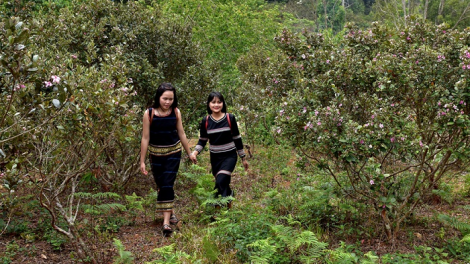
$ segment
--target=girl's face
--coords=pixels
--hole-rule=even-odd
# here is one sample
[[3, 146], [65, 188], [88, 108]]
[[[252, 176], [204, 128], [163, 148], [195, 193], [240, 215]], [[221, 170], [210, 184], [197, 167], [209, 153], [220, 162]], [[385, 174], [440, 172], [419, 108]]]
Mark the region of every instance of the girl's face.
[[171, 91], [166, 91], [161, 95], [160, 100], [160, 107], [164, 110], [169, 110], [172, 104], [173, 104], [174, 98], [174, 93]]
[[212, 101], [210, 102], [209, 103], [209, 107], [212, 112], [212, 113], [216, 113], [216, 114], [221, 112], [223, 107], [223, 103], [218, 97], [214, 97]]

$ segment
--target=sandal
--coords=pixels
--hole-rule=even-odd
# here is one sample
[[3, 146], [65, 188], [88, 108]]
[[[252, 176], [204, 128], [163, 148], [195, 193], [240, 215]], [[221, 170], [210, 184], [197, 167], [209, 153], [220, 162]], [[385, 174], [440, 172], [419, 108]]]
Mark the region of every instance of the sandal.
[[169, 224], [164, 224], [162, 228], [162, 230], [165, 235], [168, 234], [172, 233], [173, 231], [173, 230], [170, 226]]
[[179, 221], [179, 220], [176, 216], [175, 214], [171, 214], [169, 222], [171, 223], [169, 224], [176, 225]]

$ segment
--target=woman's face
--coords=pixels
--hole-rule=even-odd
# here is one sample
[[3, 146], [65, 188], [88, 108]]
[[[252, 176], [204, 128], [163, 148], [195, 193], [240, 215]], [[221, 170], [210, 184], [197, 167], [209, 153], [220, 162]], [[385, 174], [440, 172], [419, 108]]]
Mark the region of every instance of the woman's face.
[[174, 98], [174, 93], [171, 91], [166, 91], [161, 95], [160, 100], [160, 107], [164, 110], [169, 110], [172, 104], [173, 104]]
[[212, 101], [209, 102], [209, 107], [213, 114], [214, 113], [219, 113], [221, 112], [223, 107], [223, 103], [218, 97], [214, 97]]

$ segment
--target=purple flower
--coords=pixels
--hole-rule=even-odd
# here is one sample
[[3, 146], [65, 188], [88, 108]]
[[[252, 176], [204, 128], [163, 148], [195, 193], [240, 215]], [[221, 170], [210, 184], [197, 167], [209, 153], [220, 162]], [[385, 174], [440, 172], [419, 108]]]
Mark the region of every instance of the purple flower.
[[379, 127], [382, 128], [385, 126], [383, 124], [379, 124]]
[[48, 87], [52, 86], [52, 83], [48, 81], [45, 81], [44, 83], [46, 87]]
[[395, 137], [391, 137], [393, 138], [390, 138], [390, 140], [392, 143], [395, 142]]
[[371, 184], [369, 185], [374, 185], [376, 183], [372, 180], [371, 179], [369, 183]]
[[281, 129], [279, 129], [281, 128], [277, 129], [277, 133], [280, 134], [281, 133]]
[[419, 143], [420, 147], [423, 147], [424, 145], [421, 140]]
[[303, 107], [303, 111], [301, 112], [306, 113], [307, 109], [306, 107]]
[[321, 124], [320, 120], [318, 123], [317, 121], [317, 125], [320, 126]]
[[364, 140], [361, 139], [360, 142], [360, 144], [364, 144]]

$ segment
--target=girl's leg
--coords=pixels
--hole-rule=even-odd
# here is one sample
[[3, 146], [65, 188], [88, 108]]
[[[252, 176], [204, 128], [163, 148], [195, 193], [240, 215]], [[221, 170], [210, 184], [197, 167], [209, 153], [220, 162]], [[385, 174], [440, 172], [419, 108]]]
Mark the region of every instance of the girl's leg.
[[163, 216], [164, 220], [163, 222], [164, 226], [166, 224], [170, 224], [170, 217], [172, 213], [172, 211], [165, 211], [164, 213], [163, 211]]

